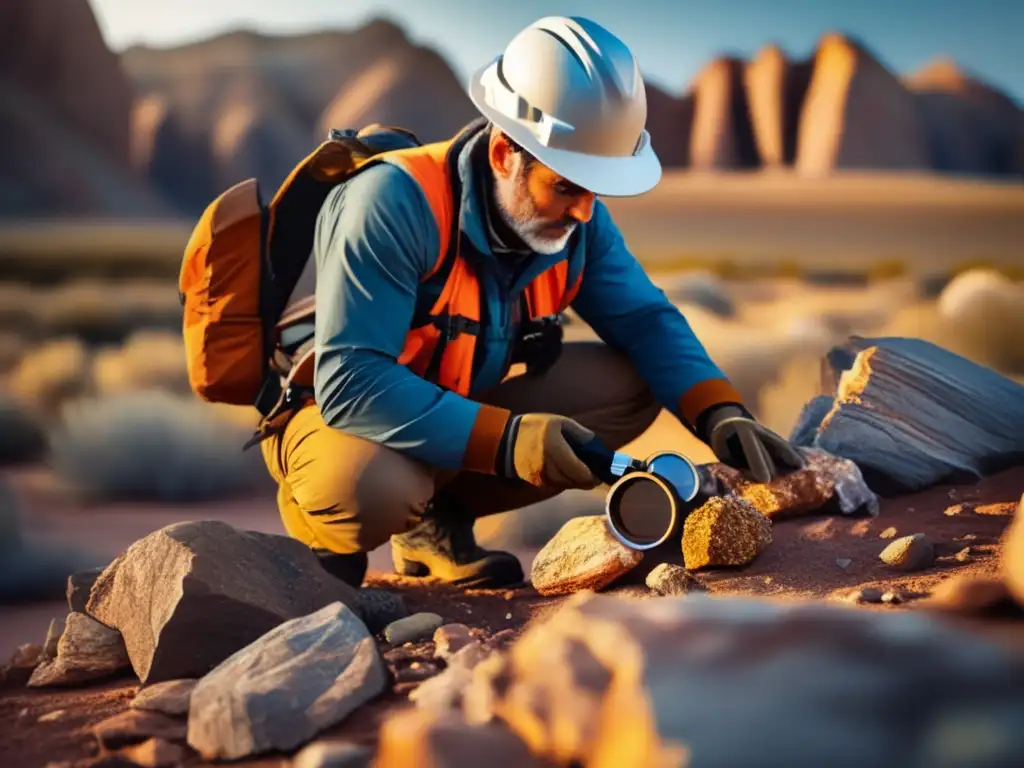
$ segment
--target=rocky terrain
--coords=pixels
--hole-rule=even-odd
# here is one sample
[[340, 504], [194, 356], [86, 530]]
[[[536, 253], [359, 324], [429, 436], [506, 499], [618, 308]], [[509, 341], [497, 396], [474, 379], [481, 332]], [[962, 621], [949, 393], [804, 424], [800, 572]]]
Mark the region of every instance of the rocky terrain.
[[[286, 174], [333, 127], [358, 127], [375, 122], [401, 124], [428, 141], [446, 138], [476, 115], [462, 85], [440, 54], [416, 44], [394, 23], [377, 19], [358, 29], [278, 37], [239, 31], [169, 49], [130, 48], [118, 56], [106, 48], [86, 0], [57, 0], [47, 3], [12, 0], [0, 12], [3, 47], [0, 60], [0, 135], [27, 151], [4, 155], [0, 193], [0, 215], [79, 214], [142, 216], [198, 213], [213, 196], [240, 179], [255, 175], [269, 196]], [[654, 142], [667, 168], [719, 171], [790, 168], [805, 178], [846, 170], [920, 170], [1004, 178], [1024, 176], [1024, 116], [1018, 103], [943, 58], [905, 78], [888, 70], [865, 43], [836, 32], [823, 36], [808, 60], [796, 61], [775, 45], [767, 45], [750, 61], [728, 56], [710, 61], [679, 95], [648, 85], [649, 121]]]
[[53, 621], [45, 637], [27, 638], [4, 669], [0, 704], [0, 756], [18, 766], [192, 766], [222, 764], [305, 767], [346, 765], [693, 766], [828, 764], [995, 766], [1018, 764], [1023, 757], [1024, 561], [1024, 386], [922, 340], [852, 337], [823, 360], [820, 394], [808, 401], [790, 438], [806, 459], [806, 467], [762, 485], [715, 461], [700, 465], [701, 487], [678, 536], [654, 551], [631, 551], [609, 535], [602, 517], [576, 517], [528, 557], [529, 583], [504, 591], [462, 591], [431, 582], [372, 573], [359, 590], [327, 576], [307, 548], [287, 537], [205, 519], [166, 525], [138, 539], [104, 567], [72, 574], [67, 583], [67, 617]]

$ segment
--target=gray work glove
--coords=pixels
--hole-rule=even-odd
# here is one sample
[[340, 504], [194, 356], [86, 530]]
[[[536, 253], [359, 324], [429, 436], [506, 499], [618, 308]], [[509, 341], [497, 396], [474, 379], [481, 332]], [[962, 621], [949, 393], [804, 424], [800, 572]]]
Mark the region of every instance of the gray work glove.
[[709, 444], [718, 459], [723, 463], [736, 469], [748, 471], [758, 482], [767, 482], [789, 470], [798, 469], [806, 465], [803, 458], [788, 441], [752, 418], [749, 413], [737, 406], [728, 405], [716, 408], [709, 416], [706, 427]]

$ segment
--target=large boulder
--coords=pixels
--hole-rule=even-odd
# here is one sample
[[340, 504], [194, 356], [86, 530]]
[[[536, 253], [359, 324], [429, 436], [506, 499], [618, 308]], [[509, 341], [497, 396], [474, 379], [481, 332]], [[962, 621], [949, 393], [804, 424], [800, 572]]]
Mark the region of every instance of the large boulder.
[[308, 546], [290, 537], [239, 530], [221, 521], [182, 522], [162, 528], [134, 543], [108, 566], [93, 585], [87, 605], [88, 614], [122, 634], [135, 672], [143, 683], [201, 677], [236, 652], [289, 619], [308, 615], [337, 601], [356, 607], [355, 590], [325, 572]]
[[820, 417], [815, 425], [804, 418], [790, 437], [798, 445], [817, 448], [856, 463], [869, 487], [881, 497], [918, 491], [943, 481], [974, 480], [1024, 460], [1024, 386], [994, 371], [922, 339], [853, 337], [845, 344], [834, 348], [826, 357], [832, 367], [842, 373], [831, 407], [826, 410], [817, 404], [807, 409]]
[[795, 166], [801, 175], [816, 176], [847, 169], [924, 170], [930, 167], [928, 135], [915, 99], [908, 89], [860, 43], [837, 34], [829, 34], [822, 39], [815, 54], [812, 74], [800, 118]]
[[206, 759], [237, 759], [274, 750], [289, 751], [311, 740], [320, 731], [338, 723], [384, 690], [388, 675], [373, 638], [356, 613], [338, 601], [311, 614], [285, 622], [224, 661], [200, 680], [191, 693], [188, 720], [188, 743]]
[[[971, 634], [957, 632], [924, 614], [867, 611], [845, 606], [692, 595], [633, 601], [611, 595], [576, 595], [546, 620], [532, 626], [506, 653], [496, 655], [475, 667], [473, 683], [462, 699], [462, 715], [470, 725], [504, 726], [528, 745], [533, 755], [563, 765], [690, 765], [705, 768], [745, 765], [774, 766], [815, 765], [842, 766], [885, 765], [1000, 766], [1024, 763], [1024, 698], [1024, 659]], [[913, 712], [914, 727], [898, 714]]]

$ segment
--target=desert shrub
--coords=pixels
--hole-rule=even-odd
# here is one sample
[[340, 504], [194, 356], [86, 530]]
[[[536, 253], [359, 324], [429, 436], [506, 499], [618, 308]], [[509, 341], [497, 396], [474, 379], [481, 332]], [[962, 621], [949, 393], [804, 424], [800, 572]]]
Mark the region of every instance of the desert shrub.
[[190, 391], [187, 373], [183, 340], [180, 333], [154, 330], [143, 330], [132, 334], [123, 346], [103, 349], [95, 354], [92, 369], [92, 381], [96, 393], [102, 395], [112, 395], [134, 390], [157, 389], [185, 395]]
[[154, 390], [81, 400], [66, 407], [64, 422], [51, 438], [51, 461], [56, 474], [72, 493], [91, 500], [129, 499], [174, 502], [206, 500], [236, 495], [269, 485], [267, 471], [257, 447], [243, 453], [242, 446], [253, 432], [239, 423], [223, 417], [221, 411], [197, 400]]
[[14, 397], [46, 418], [52, 417], [64, 403], [86, 393], [90, 385], [91, 354], [79, 339], [64, 338], [29, 348], [18, 364], [10, 373], [7, 380], [8, 389]]
[[0, 465], [14, 464], [39, 461], [44, 457], [47, 445], [45, 428], [40, 419], [22, 404], [0, 395]]
[[61, 598], [65, 593], [68, 576], [77, 571], [105, 565], [99, 557], [70, 547], [46, 546], [26, 539], [22, 534], [17, 499], [9, 484], [0, 480], [0, 603], [8, 604]]

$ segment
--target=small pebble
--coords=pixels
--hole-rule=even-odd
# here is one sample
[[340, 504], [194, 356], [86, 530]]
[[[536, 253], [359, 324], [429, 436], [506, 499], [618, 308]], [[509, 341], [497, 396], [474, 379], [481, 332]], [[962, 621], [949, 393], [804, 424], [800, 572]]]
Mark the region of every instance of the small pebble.
[[512, 615], [511, 613], [507, 613], [505, 617], [506, 620], [510, 620], [512, 619]]
[[883, 591], [875, 587], [864, 587], [855, 593], [857, 602], [876, 604], [883, 601]]
[[894, 527], [889, 527], [880, 533], [879, 538], [884, 539], [890, 539], [894, 538], [897, 534], [897, 529]]
[[772, 576], [766, 576], [764, 579], [764, 583], [765, 585], [769, 585], [773, 584], [774, 580]]
[[893, 591], [888, 591], [881, 595], [881, 601], [886, 604], [898, 604], [903, 602], [903, 597], [899, 592]]
[[420, 612], [390, 623], [384, 630], [384, 635], [387, 642], [393, 645], [401, 645], [423, 639], [431, 635], [438, 628], [444, 624], [444, 620], [437, 614], [425, 612]]
[[48, 722], [55, 721], [61, 718], [65, 714], [65, 710], [59, 709], [47, 713], [42, 715], [38, 718], [38, 722]]
[[315, 742], [305, 747], [297, 754], [292, 763], [293, 768], [365, 768], [371, 765], [373, 753], [370, 748], [349, 742], [324, 740]]
[[837, 558], [836, 561], [837, 566], [842, 569], [847, 569], [852, 562], [852, 560], [848, 558]]
[[954, 559], [960, 562], [964, 563], [968, 562], [971, 558], [972, 552], [970, 547], [968, 546], [959, 551], [954, 555]]
[[646, 586], [660, 596], [671, 596], [684, 595], [694, 591], [706, 591], [706, 586], [700, 579], [689, 572], [682, 566], [670, 563], [660, 563], [652, 569], [645, 579]]
[[931, 566], [935, 560], [934, 546], [925, 534], [919, 533], [909, 536], [905, 536], [895, 540], [891, 543], [879, 554], [879, 558], [888, 565], [896, 569], [905, 571], [920, 570]]

